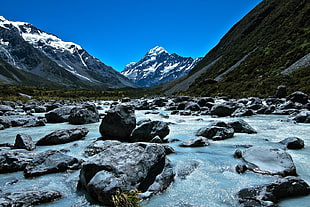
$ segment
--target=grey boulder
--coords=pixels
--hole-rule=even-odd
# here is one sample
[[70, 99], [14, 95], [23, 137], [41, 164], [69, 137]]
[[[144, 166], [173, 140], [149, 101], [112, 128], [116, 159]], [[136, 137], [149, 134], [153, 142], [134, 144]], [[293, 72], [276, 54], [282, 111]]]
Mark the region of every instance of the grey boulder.
[[33, 141], [31, 136], [27, 134], [21, 133], [22, 134], [17, 134], [14, 145], [14, 148], [19, 149], [25, 149], [29, 151], [33, 151], [31, 150], [35, 149], [35, 145]]
[[89, 131], [87, 128], [83, 127], [80, 127], [76, 128], [60, 130], [57, 130], [47, 135], [39, 140], [36, 144], [38, 146], [49, 145], [53, 145], [62, 144], [78, 140], [85, 138]]
[[104, 150], [92, 157], [90, 157], [88, 161], [83, 164], [80, 174], [79, 186], [87, 190], [85, 191], [103, 205], [111, 205], [111, 196], [116, 194], [116, 190], [120, 190], [122, 192], [136, 189], [142, 192], [146, 192], [157, 193], [166, 189], [174, 179], [174, 172], [171, 163], [166, 157], [165, 148], [161, 144], [143, 143], [123, 143], [116, 141], [111, 141], [107, 140], [100, 143], [101, 146], [106, 143], [107, 145]]

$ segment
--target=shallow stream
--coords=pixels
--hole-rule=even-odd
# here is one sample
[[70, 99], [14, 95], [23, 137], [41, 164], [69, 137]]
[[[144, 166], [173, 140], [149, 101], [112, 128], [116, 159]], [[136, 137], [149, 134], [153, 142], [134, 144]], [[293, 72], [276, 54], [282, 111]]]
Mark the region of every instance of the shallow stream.
[[[243, 145], [267, 145], [281, 148], [283, 146], [277, 143], [288, 137], [294, 136], [305, 140], [305, 148], [301, 150], [288, 150], [293, 159], [296, 166], [299, 177], [303, 179], [310, 185], [310, 135], [310, 124], [296, 124], [279, 120], [285, 120], [288, 116], [266, 115], [254, 115], [256, 116], [242, 118], [247, 122], [259, 133], [255, 134], [249, 134], [235, 133], [234, 137], [230, 139], [218, 141], [210, 141], [210, 146], [195, 148], [183, 148], [178, 146], [180, 142], [169, 143], [175, 149], [176, 153], [168, 156], [174, 165], [177, 173], [180, 167], [194, 162], [199, 165], [191, 174], [184, 178], [176, 176], [175, 180], [169, 188], [164, 192], [150, 199], [143, 202], [143, 206], [150, 207], [160, 207], [158, 206], [172, 207], [176, 206], [185, 207], [228, 206], [226, 207], [239, 206], [237, 201], [236, 194], [240, 189], [254, 185], [269, 183], [277, 180], [276, 176], [259, 175], [249, 171], [242, 175], [235, 173], [235, 166], [243, 161], [233, 158], [234, 150], [239, 149], [243, 150]], [[72, 171], [64, 173], [59, 173], [46, 175], [30, 179], [25, 179], [22, 172], [4, 174], [0, 174], [0, 187], [4, 192], [26, 189], [43, 189], [56, 190], [62, 192], [63, 198], [52, 203], [45, 204], [40, 206], [58, 207], [69, 206], [98, 206], [95, 204], [90, 204], [84, 194], [78, 193], [76, 188], [79, 177], [79, 171]], [[137, 121], [147, 118], [154, 120], [160, 120], [173, 123], [170, 126], [170, 134], [165, 138], [185, 140], [195, 137], [195, 132], [200, 128], [205, 126], [210, 122], [214, 120], [230, 121], [234, 118], [213, 118], [210, 116], [188, 116], [170, 115], [170, 112], [162, 111], [159, 112], [169, 114], [169, 118], [164, 118], [158, 114], [149, 114], [145, 115], [145, 111], [136, 111]], [[59, 129], [73, 128], [77, 126], [62, 123], [60, 124], [48, 124], [44, 127], [28, 128], [17, 127], [6, 129], [0, 132], [0, 143], [14, 143], [15, 138], [17, 133], [25, 133], [31, 135], [34, 141], [36, 141], [53, 131]], [[90, 144], [90, 142], [100, 137], [99, 128], [100, 123], [82, 125], [90, 130], [86, 139], [61, 145], [47, 146], [36, 147], [36, 151], [44, 151], [48, 149], [60, 150], [61, 149], [71, 149], [67, 154], [79, 158], [86, 159], [83, 155], [84, 148]], [[310, 206], [310, 196], [284, 200], [279, 203], [280, 207], [303, 206]]]

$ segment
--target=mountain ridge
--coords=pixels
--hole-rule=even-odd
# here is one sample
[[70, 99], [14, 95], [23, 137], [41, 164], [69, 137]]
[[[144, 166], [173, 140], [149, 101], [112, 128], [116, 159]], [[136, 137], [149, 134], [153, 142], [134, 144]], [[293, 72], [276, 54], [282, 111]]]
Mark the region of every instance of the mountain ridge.
[[151, 49], [137, 62], [132, 62], [126, 65], [124, 69], [121, 73], [130, 79], [135, 83], [140, 86], [148, 87], [157, 85], [176, 79], [185, 75], [202, 59], [200, 58], [196, 58], [194, 59], [190, 57], [183, 57], [175, 53], [169, 54], [164, 48], [159, 46], [155, 46], [155, 47]]
[[[309, 73], [309, 63], [310, 43], [310, 3], [305, 0], [285, 0], [281, 1], [271, 0], [263, 1], [238, 22], [224, 35], [216, 46], [207, 53], [205, 57], [190, 71], [188, 75], [169, 85], [164, 84], [162, 88], [165, 93], [170, 94], [178, 94], [202, 96], [226, 95], [234, 97], [251, 96], [259, 96], [264, 97], [273, 95], [278, 85], [285, 85], [289, 86], [288, 90], [302, 90], [306, 92], [310, 92]], [[283, 73], [288, 67], [296, 65], [300, 67], [296, 67], [287, 74]], [[219, 82], [211, 84], [207, 81], [209, 79], [215, 79]], [[180, 87], [187, 83], [188, 88]], [[203, 70], [207, 67], [209, 68], [203, 72], [199, 72]]]
[[92, 56], [78, 44], [63, 41], [55, 35], [45, 32], [26, 22], [16, 22], [7, 20], [3, 17], [0, 17], [0, 57], [5, 61], [15, 67], [42, 77], [54, 82], [58, 82], [68, 87], [85, 88], [110, 88], [135, 87], [135, 85], [129, 80], [111, 67], [106, 65], [96, 58]]

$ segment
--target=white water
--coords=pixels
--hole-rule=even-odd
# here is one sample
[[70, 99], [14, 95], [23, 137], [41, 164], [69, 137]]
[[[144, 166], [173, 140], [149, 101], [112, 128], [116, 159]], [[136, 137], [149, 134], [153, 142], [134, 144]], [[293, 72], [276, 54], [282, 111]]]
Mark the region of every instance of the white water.
[[[233, 155], [236, 149], [245, 149], [235, 145], [268, 145], [278, 147], [282, 146], [276, 143], [290, 136], [295, 136], [299, 137], [305, 141], [305, 148], [301, 150], [289, 150], [296, 166], [299, 177], [303, 179], [310, 185], [310, 149], [309, 124], [296, 124], [278, 121], [287, 119], [287, 116], [263, 115], [257, 115], [252, 117], [244, 118], [251, 126], [257, 130], [257, 134], [247, 134], [235, 133], [234, 137], [230, 139], [218, 141], [211, 141], [211, 146], [196, 148], [182, 148], [177, 145], [181, 142], [169, 143], [175, 149], [176, 154], [168, 155], [169, 159], [173, 162], [176, 170], [186, 163], [192, 161], [196, 161], [200, 164], [195, 171], [184, 179], [176, 176], [175, 180], [165, 192], [155, 196], [148, 200], [143, 202], [143, 205], [148, 207], [171, 206], [186, 206], [201, 207], [210, 206], [214, 207], [219, 206], [239, 206], [235, 195], [240, 189], [254, 185], [269, 183], [274, 181], [279, 177], [273, 176], [260, 175], [252, 172], [247, 172], [241, 175], [235, 172], [235, 166], [243, 161], [233, 158]], [[59, 173], [46, 175], [31, 179], [24, 179], [22, 172], [6, 174], [0, 174], [0, 188], [3, 192], [25, 189], [51, 189], [60, 191], [63, 195], [63, 198], [52, 203], [41, 205], [40, 206], [58, 207], [67, 206], [98, 206], [89, 203], [83, 194], [76, 192], [76, 186], [78, 181], [79, 171], [73, 171], [66, 173]], [[161, 116], [152, 114], [144, 115], [145, 111], [136, 111], [137, 120], [145, 118], [150, 118], [153, 120], [160, 120], [175, 123], [170, 125], [170, 133], [166, 138], [176, 138], [182, 140], [186, 140], [195, 137], [195, 132], [200, 128], [206, 126], [210, 121], [215, 120], [209, 116], [189, 117], [174, 115], [170, 115], [169, 119], [162, 118]], [[62, 124], [48, 124], [44, 127], [30, 128], [12, 128], [6, 129], [0, 132], [0, 143], [14, 143], [15, 137], [17, 133], [26, 133], [31, 135], [34, 141], [55, 130], [76, 127], [63, 122]], [[62, 145], [39, 147], [35, 150], [42, 151], [49, 149], [71, 149], [67, 154], [72, 155], [79, 158], [83, 158], [83, 149], [95, 138], [100, 137], [99, 128], [100, 123], [82, 125], [90, 130], [85, 140], [82, 140]], [[279, 203], [280, 207], [301, 206], [310, 206], [310, 196], [284, 200]], [[220, 118], [216, 120], [228, 121], [233, 118]], [[8, 184], [15, 180], [19, 180], [14, 184]]]

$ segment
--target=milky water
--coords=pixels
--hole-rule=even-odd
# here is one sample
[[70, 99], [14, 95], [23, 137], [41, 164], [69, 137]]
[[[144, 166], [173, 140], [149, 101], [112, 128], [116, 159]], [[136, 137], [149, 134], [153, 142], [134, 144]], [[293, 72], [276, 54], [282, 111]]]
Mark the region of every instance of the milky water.
[[[278, 177], [274, 176], [261, 175], [249, 172], [240, 175], [235, 172], [235, 166], [243, 161], [233, 158], [233, 154], [237, 148], [243, 150], [242, 145], [267, 145], [277, 147], [283, 147], [276, 143], [286, 138], [292, 136], [296, 136], [302, 138], [305, 142], [305, 148], [301, 150], [288, 150], [292, 157], [296, 166], [299, 177], [303, 179], [310, 185], [310, 149], [309, 124], [295, 124], [288, 122], [282, 122], [279, 120], [285, 120], [287, 116], [263, 115], [256, 115], [256, 116], [244, 118], [251, 126], [257, 130], [258, 134], [249, 134], [235, 133], [234, 137], [230, 139], [218, 141], [210, 141], [210, 146], [195, 148], [182, 148], [178, 146], [180, 142], [169, 143], [175, 149], [176, 153], [168, 156], [172, 162], [176, 172], [183, 166], [193, 162], [200, 163], [194, 172], [185, 178], [176, 176], [174, 181], [166, 191], [150, 199], [143, 202], [143, 206], [151, 207], [168, 206], [193, 206], [197, 207], [202, 206], [239, 206], [237, 201], [236, 194], [240, 189], [251, 186], [268, 183], [275, 181]], [[7, 192], [25, 189], [48, 189], [57, 190], [62, 193], [63, 198], [52, 203], [41, 205], [39, 206], [97, 206], [96, 204], [92, 204], [86, 199], [84, 194], [75, 190], [78, 182], [79, 171], [71, 171], [66, 173], [59, 173], [41, 176], [36, 178], [28, 179], [23, 179], [23, 172], [4, 174], [0, 174], [0, 187], [2, 191]], [[197, 117], [189, 116], [169, 115], [169, 118], [162, 118], [162, 116], [154, 114], [150, 114], [144, 115], [145, 111], [136, 111], [137, 121], [146, 118], [171, 122], [170, 129], [170, 133], [167, 138], [185, 140], [195, 137], [195, 132], [200, 128], [205, 126], [213, 120], [219, 120], [228, 121], [233, 118], [212, 118], [209, 116], [201, 116]], [[13, 144], [17, 133], [26, 133], [32, 136], [35, 141], [41, 138], [45, 135], [55, 130], [76, 127], [63, 122], [62, 124], [48, 124], [44, 127], [30, 128], [12, 128], [6, 129], [0, 132], [0, 143], [8, 142]], [[37, 147], [36, 151], [44, 151], [48, 149], [71, 149], [67, 154], [84, 159], [83, 150], [90, 142], [100, 137], [99, 128], [100, 123], [82, 125], [90, 130], [85, 140], [78, 141], [61, 145]], [[295, 206], [310, 206], [310, 196], [281, 201], [279, 205], [284, 207]], [[160, 111], [164, 113], [170, 112]]]

